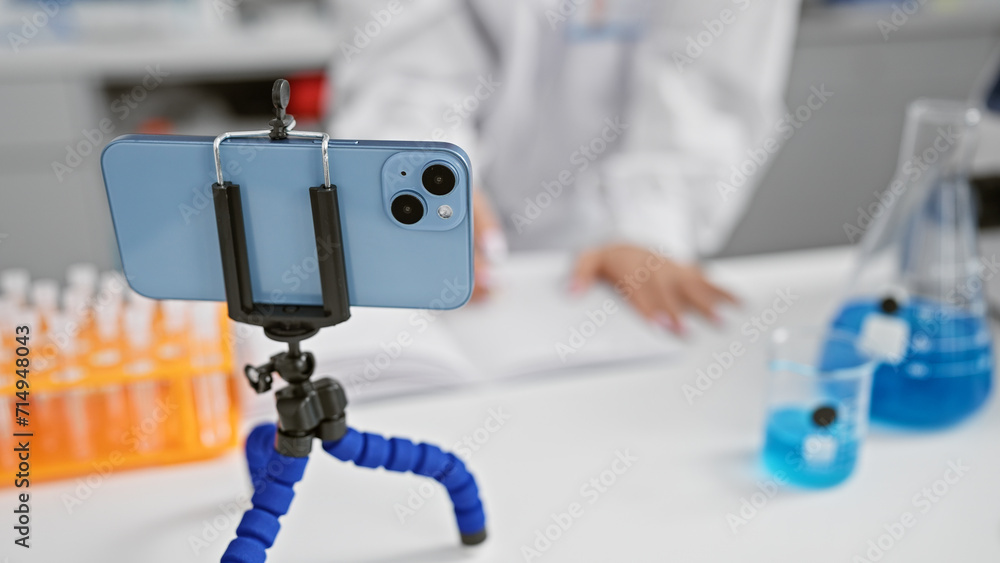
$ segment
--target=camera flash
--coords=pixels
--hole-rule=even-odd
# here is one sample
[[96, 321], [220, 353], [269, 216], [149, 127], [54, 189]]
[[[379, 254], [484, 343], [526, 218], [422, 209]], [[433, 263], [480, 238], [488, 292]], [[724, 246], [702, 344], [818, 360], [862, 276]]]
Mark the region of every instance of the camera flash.
[[453, 214], [452, 208], [448, 205], [441, 205], [437, 211], [438, 215], [443, 219], [449, 219]]

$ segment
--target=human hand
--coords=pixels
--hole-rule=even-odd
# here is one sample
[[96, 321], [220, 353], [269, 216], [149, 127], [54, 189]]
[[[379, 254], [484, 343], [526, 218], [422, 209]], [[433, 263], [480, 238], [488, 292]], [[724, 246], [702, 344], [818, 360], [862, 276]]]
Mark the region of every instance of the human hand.
[[708, 281], [696, 265], [683, 264], [637, 246], [626, 244], [613, 244], [586, 251], [578, 258], [571, 284], [571, 291], [583, 292], [597, 280], [603, 280], [613, 285], [616, 291], [627, 299], [644, 318], [676, 334], [683, 334], [685, 330], [682, 317], [686, 312], [693, 310], [714, 321], [719, 320], [715, 310], [721, 302], [737, 303], [737, 299], [731, 294]]
[[507, 252], [506, 240], [499, 222], [488, 199], [482, 190], [476, 189], [473, 194], [474, 250], [474, 268], [475, 284], [472, 296], [472, 301], [480, 301], [487, 297], [492, 287], [492, 281], [491, 273], [492, 264], [504, 258]]

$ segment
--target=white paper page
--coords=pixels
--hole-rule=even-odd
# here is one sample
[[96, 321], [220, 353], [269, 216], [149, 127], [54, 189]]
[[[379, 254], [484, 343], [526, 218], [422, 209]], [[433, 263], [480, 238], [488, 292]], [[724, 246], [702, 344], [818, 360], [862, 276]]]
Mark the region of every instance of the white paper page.
[[615, 362], [646, 360], [667, 357], [681, 349], [677, 339], [665, 331], [653, 327], [632, 310], [626, 301], [605, 284], [597, 284], [583, 296], [573, 296], [566, 290], [572, 261], [570, 256], [560, 253], [517, 254], [493, 272], [496, 287], [489, 300], [482, 303], [472, 303], [459, 310], [449, 312], [442, 318], [462, 350], [489, 378], [503, 378]]
[[[360, 308], [354, 307], [350, 320], [340, 325], [323, 329], [315, 336], [302, 342], [302, 349], [314, 353], [317, 365], [313, 378], [329, 376], [339, 381], [344, 388], [350, 402], [355, 403], [397, 395], [450, 387], [479, 378], [477, 370], [460, 351], [460, 346], [452, 340], [441, 319], [442, 312], [392, 309]], [[239, 329], [250, 334], [240, 344], [241, 367], [244, 363], [262, 364], [273, 354], [286, 350], [286, 345], [266, 339], [261, 328], [243, 327]], [[273, 411], [273, 397], [266, 394], [248, 402], [251, 416], [257, 409], [269, 414]], [[285, 386], [276, 376], [275, 389]]]
[[[319, 334], [303, 342], [303, 349], [313, 352], [318, 362], [314, 377], [332, 376], [342, 383], [351, 403], [452, 387], [484, 380], [560, 371], [569, 368], [665, 358], [679, 351], [680, 344], [672, 335], [649, 325], [605, 284], [599, 284], [582, 296], [570, 296], [565, 287], [572, 258], [563, 254], [517, 254], [494, 271], [498, 287], [486, 302], [469, 304], [456, 311], [424, 311], [366, 308], [352, 308], [352, 318], [346, 323], [321, 330]], [[245, 329], [252, 333], [241, 345], [242, 363], [260, 364], [285, 347], [264, 337], [261, 328]], [[249, 402], [249, 411], [270, 414], [273, 410], [273, 397], [265, 394]]]

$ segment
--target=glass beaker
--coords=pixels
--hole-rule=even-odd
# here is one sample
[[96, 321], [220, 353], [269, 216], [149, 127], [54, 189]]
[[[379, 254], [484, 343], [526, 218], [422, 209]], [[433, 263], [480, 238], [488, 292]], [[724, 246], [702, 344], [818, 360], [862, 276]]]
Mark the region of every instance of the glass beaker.
[[978, 252], [976, 211], [967, 176], [976, 145], [980, 112], [960, 102], [920, 100], [911, 103], [895, 181], [883, 195], [887, 204], [862, 241], [858, 265], [847, 301], [833, 323], [834, 328], [860, 335], [863, 340], [880, 340], [896, 352], [884, 355], [874, 377], [871, 411], [872, 419], [913, 427], [931, 428], [949, 425], [966, 418], [984, 403], [992, 387], [993, 361], [992, 341], [983, 294], [984, 266]]
[[843, 482], [853, 472], [861, 443], [866, 433], [871, 382], [876, 360], [860, 346], [856, 337], [848, 333], [816, 328], [779, 328], [774, 333], [769, 363], [770, 385], [763, 457], [764, 464], [778, 480], [805, 487], [816, 488], [829, 487]]

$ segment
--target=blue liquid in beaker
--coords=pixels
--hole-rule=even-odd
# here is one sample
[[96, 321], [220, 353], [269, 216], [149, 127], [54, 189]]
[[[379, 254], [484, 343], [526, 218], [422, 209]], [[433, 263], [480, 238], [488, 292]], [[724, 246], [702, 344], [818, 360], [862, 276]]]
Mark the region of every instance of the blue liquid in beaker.
[[763, 458], [765, 466], [776, 476], [786, 479], [790, 483], [804, 487], [817, 488], [834, 486], [846, 480], [853, 470], [856, 462], [859, 443], [853, 436], [851, 429], [845, 423], [837, 423], [827, 428], [820, 428], [813, 423], [811, 410], [788, 407], [775, 410], [770, 414], [767, 424]]
[[[874, 375], [871, 405], [871, 417], [879, 421], [919, 428], [932, 428], [948, 426], [964, 419], [984, 404], [991, 390], [993, 365], [992, 341], [987, 322], [983, 317], [960, 313], [952, 308], [916, 299], [895, 313], [910, 326], [911, 336], [905, 358], [898, 365], [880, 364]], [[858, 301], [847, 304], [834, 322], [835, 328], [859, 334], [866, 317], [879, 309], [876, 301]]]

